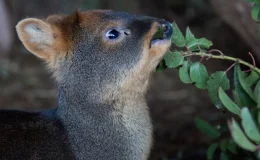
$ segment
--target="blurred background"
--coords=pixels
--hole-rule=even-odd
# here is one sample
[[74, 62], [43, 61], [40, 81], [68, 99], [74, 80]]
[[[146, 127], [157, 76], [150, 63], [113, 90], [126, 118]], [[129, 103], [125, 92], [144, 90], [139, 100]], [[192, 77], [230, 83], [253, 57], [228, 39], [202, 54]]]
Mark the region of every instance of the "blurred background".
[[[258, 64], [260, 57], [260, 45], [258, 27], [251, 17], [251, 6], [243, 0], [132, 0], [43, 0], [0, 0], [0, 108], [34, 110], [56, 107], [56, 94], [55, 83], [41, 61], [28, 52], [23, 46], [19, 40], [15, 31], [15, 26], [19, 20], [28, 17], [32, 17], [45, 18], [47, 15], [60, 13], [65, 14], [70, 14], [78, 10], [101, 9], [108, 9], [152, 16], [166, 19], [169, 21], [175, 21], [184, 32], [188, 25], [197, 37], [205, 37], [213, 41], [214, 48], [221, 50], [227, 55], [241, 58], [247, 61], [251, 62], [248, 52], [252, 52]], [[152, 84], [147, 96], [148, 101], [154, 126], [154, 145], [150, 159], [153, 160], [176, 160], [197, 159], [201, 160], [205, 159], [206, 151], [210, 140], [198, 131], [194, 124], [194, 117], [199, 116], [213, 124], [226, 123], [227, 117], [226, 113], [217, 110], [211, 102], [207, 93], [198, 89], [191, 85], [185, 85], [180, 82], [178, 75], [178, 70], [171, 69], [161, 73], [156, 73], [153, 78]], [[223, 70], [229, 67], [231, 63], [223, 61], [210, 60], [205, 62], [210, 71]]]

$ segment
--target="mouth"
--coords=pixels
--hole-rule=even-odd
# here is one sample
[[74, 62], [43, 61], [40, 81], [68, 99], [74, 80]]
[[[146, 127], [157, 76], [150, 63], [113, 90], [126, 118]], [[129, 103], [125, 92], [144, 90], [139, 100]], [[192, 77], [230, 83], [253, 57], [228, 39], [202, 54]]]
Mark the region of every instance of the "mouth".
[[150, 47], [152, 47], [156, 45], [161, 44], [167, 41], [169, 41], [172, 35], [172, 24], [168, 22], [163, 23], [161, 26], [160, 26], [158, 30], [153, 36], [150, 43]]

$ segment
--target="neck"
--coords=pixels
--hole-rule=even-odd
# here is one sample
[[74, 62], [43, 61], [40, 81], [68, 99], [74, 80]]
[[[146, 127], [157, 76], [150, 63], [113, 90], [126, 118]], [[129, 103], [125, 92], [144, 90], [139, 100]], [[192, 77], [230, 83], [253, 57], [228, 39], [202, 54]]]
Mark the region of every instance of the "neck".
[[[101, 155], [98, 153], [106, 153], [107, 157], [111, 156], [111, 159], [130, 159], [135, 155], [144, 155], [137, 152], [143, 152], [144, 148], [137, 148], [141, 146], [139, 143], [147, 144], [149, 146], [151, 142], [149, 135], [151, 134], [151, 128], [149, 114], [143, 96], [129, 95], [127, 100], [124, 100], [117, 96], [121, 94], [113, 94], [113, 97], [102, 96], [94, 93], [98, 93], [95, 89], [88, 87], [84, 88], [81, 83], [80, 87], [72, 86], [59, 86], [58, 95], [58, 101], [59, 105], [57, 113], [59, 118], [62, 122], [68, 135], [69, 141], [74, 152], [79, 159], [84, 158], [83, 155], [89, 154], [90, 157], [94, 155]], [[148, 150], [146, 154], [147, 155], [149, 151], [149, 147], [144, 150]], [[94, 159], [100, 159], [97, 157], [91, 157]], [[110, 95], [108, 92], [106, 95]], [[144, 159], [139, 157], [138, 157], [140, 159]]]

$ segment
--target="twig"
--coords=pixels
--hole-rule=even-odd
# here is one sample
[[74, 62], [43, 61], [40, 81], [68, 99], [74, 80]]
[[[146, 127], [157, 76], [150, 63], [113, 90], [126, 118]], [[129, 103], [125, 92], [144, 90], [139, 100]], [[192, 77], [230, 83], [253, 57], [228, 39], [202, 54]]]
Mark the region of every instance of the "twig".
[[224, 77], [227, 73], [229, 71], [239, 62], [234, 62], [224, 73], [221, 78], [220, 82], [218, 86], [218, 89], [221, 85], [222, 81]]
[[217, 49], [212, 49], [208, 52], [210, 53], [215, 52], [220, 53], [220, 55], [224, 56], [223, 52]]
[[251, 53], [252, 52], [247, 53], [251, 56], [253, 63], [254, 67], [256, 67], [256, 64], [255, 59]]
[[232, 64], [225, 72], [226, 73], [234, 67], [237, 62], [236, 62]]
[[[248, 53], [252, 60], [254, 68], [255, 66], [256, 68], [256, 65], [255, 60], [253, 56], [250, 52]], [[251, 67], [249, 70], [244, 71], [244, 72], [248, 72], [252, 71]]]
[[206, 59], [207, 60], [209, 60], [212, 56], [213, 55], [209, 55]]
[[197, 53], [189, 53], [185, 52], [183, 53], [184, 57], [197, 56], [203, 57], [207, 57], [215, 59], [221, 59], [237, 62], [246, 66], [259, 73], [260, 75], [260, 69], [249, 63], [240, 59], [224, 55], [215, 55], [208, 53], [201, 52]]
[[204, 58], [204, 56], [202, 56], [200, 60], [200, 62], [201, 64]]
[[256, 150], [260, 150], [260, 146], [259, 145], [255, 147]]

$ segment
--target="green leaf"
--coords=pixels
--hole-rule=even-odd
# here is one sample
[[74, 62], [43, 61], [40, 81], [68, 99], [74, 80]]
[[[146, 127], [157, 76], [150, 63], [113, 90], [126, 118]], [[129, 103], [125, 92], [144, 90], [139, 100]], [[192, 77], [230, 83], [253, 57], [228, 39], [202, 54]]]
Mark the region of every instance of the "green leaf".
[[159, 39], [163, 37], [164, 37], [164, 26], [161, 26], [158, 30], [153, 36], [152, 39]]
[[260, 12], [260, 4], [255, 4], [252, 9], [251, 14], [251, 15], [254, 21], [255, 20], [257, 22], [259, 22]]
[[259, 80], [256, 85], [254, 89], [254, 96], [256, 97], [260, 97], [260, 80]]
[[247, 77], [245, 81], [247, 82], [245, 83], [249, 86], [252, 86], [254, 84], [259, 80], [260, 76], [256, 71], [251, 71], [251, 74]]
[[257, 114], [257, 120], [259, 126], [260, 124], [260, 109]]
[[213, 43], [205, 38], [199, 38], [201, 39], [196, 39], [192, 41], [191, 41], [185, 45], [192, 51], [198, 51], [200, 49], [209, 49], [211, 45], [212, 47]]
[[230, 99], [222, 88], [223, 87], [219, 87], [218, 94], [219, 97], [224, 106], [231, 112], [240, 116], [240, 112], [241, 112], [240, 108]]
[[243, 108], [241, 112], [242, 122], [243, 129], [244, 129], [247, 136], [252, 140], [258, 142], [260, 142], [260, 134], [254, 121], [248, 108], [244, 107], [246, 108]]
[[220, 156], [220, 160], [229, 160], [229, 158], [226, 152], [221, 152]]
[[254, 152], [256, 150], [256, 146], [251, 142], [248, 139], [239, 126], [237, 122], [236, 122], [233, 118], [231, 122], [229, 122], [229, 126], [231, 134], [235, 142], [242, 148], [246, 150]]
[[181, 65], [182, 65], [183, 61], [184, 63], [184, 58], [180, 52], [169, 52], [167, 53], [166, 53], [165, 57], [164, 57], [166, 65], [168, 68], [175, 68]]
[[163, 59], [159, 64], [156, 69], [157, 72], [161, 72], [165, 70], [167, 68], [165, 64], [165, 62]]
[[198, 62], [197, 62], [193, 64], [192, 64], [190, 68], [190, 77], [193, 82], [195, 82], [195, 86], [201, 89], [206, 89], [207, 87], [207, 82], [209, 78], [208, 73], [205, 66], [202, 64]]
[[238, 75], [238, 78], [240, 83], [242, 87], [249, 96], [254, 100], [255, 98], [253, 92], [248, 84], [246, 83], [245, 78], [243, 75], [243, 71], [242, 73], [241, 69], [239, 65], [237, 68], [236, 66], [238, 73], [237, 71]]
[[220, 137], [221, 135], [216, 128], [212, 126], [207, 122], [198, 117], [196, 117], [195, 120], [196, 127], [204, 134], [213, 139], [216, 139]]
[[220, 142], [220, 147], [221, 151], [222, 151], [226, 152], [228, 148], [229, 142], [226, 140], [224, 140]]
[[197, 39], [195, 37], [194, 35], [191, 31], [189, 27], [187, 27], [186, 32], [186, 37], [185, 41], [186, 39], [186, 44], [187, 44]]
[[172, 38], [171, 38], [173, 43], [177, 46], [180, 47], [184, 47], [185, 45], [185, 38], [182, 33], [180, 29], [179, 28], [176, 23], [174, 23], [172, 24], [173, 30]]
[[219, 108], [221, 108], [222, 104], [219, 100], [218, 95], [218, 88], [221, 86], [224, 90], [228, 90], [230, 87], [230, 83], [228, 78], [224, 71], [219, 71], [214, 73], [210, 76], [210, 78], [207, 82], [207, 86], [210, 97], [213, 103], [214, 104]]
[[260, 108], [260, 82], [259, 80], [255, 88], [254, 89], [254, 96], [258, 98], [256, 98], [257, 102], [257, 107]]
[[234, 154], [237, 154], [237, 146], [235, 142], [231, 139], [229, 140], [228, 149], [227, 147], [228, 151], [229, 151]]
[[240, 97], [235, 89], [232, 91], [232, 92], [234, 99], [234, 101], [239, 107], [243, 107], [244, 106], [241, 99], [240, 98]]
[[254, 95], [250, 87], [246, 84], [245, 79], [245, 77], [243, 73], [240, 68], [239, 64], [237, 64], [236, 66], [235, 64], [234, 75], [234, 85], [237, 92], [243, 104], [243, 106], [246, 106], [251, 107], [256, 106], [256, 102], [254, 100]]
[[182, 66], [183, 67], [180, 67], [179, 71], [179, 75], [180, 79], [182, 82], [188, 84], [193, 82], [191, 81], [189, 72], [190, 66], [190, 62], [186, 61], [185, 61]]
[[214, 155], [218, 147], [218, 144], [216, 143], [211, 144], [208, 148], [207, 153], [207, 160], [213, 160], [214, 159]]
[[210, 41], [205, 38], [196, 39], [194, 35], [191, 31], [190, 28], [187, 28], [186, 31], [186, 46], [192, 51], [198, 51], [200, 49], [206, 49], [211, 48], [209, 47], [213, 45], [211, 41]]

